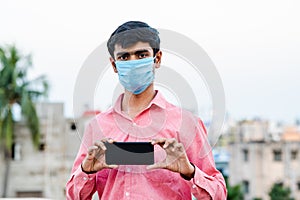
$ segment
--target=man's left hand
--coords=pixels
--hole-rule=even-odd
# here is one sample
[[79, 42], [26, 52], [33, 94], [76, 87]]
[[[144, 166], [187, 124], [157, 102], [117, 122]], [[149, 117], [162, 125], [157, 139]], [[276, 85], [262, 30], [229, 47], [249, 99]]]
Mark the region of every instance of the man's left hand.
[[192, 178], [192, 174], [193, 175], [195, 170], [194, 166], [190, 164], [188, 157], [187, 157], [185, 149], [182, 143], [180, 143], [174, 138], [161, 138], [159, 139], [153, 139], [151, 143], [154, 145], [158, 144], [159, 145], [165, 150], [166, 154], [166, 158], [161, 162], [156, 163], [147, 167], [147, 169], [167, 169], [174, 172], [177, 172], [187, 177]]

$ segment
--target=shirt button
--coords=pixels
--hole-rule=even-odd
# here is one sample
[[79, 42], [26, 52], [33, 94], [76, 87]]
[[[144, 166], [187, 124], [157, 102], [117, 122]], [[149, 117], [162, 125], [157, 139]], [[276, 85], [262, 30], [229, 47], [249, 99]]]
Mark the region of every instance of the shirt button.
[[198, 187], [196, 185], [192, 185], [192, 188], [196, 189], [194, 188]]
[[133, 124], [134, 126], [138, 126], [137, 125], [134, 121]]
[[87, 178], [88, 177], [83, 177], [83, 181], [84, 179], [86, 182]]
[[131, 194], [129, 192], [125, 192], [125, 196], [129, 196]]

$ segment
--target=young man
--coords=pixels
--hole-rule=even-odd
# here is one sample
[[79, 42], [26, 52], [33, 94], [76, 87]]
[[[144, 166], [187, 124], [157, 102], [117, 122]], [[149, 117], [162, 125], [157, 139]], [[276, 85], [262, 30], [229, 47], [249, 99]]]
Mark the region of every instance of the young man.
[[[107, 111], [97, 115], [90, 122], [87, 127], [77, 156], [72, 169], [71, 177], [67, 184], [67, 199], [90, 199], [97, 190], [100, 199], [191, 199], [191, 193], [198, 199], [204, 199], [225, 200], [227, 194], [224, 179], [220, 172], [216, 170], [211, 150], [207, 142], [206, 130], [201, 120], [188, 112], [167, 102], [159, 91], [154, 90], [153, 84], [155, 69], [160, 67], [162, 56], [160, 49], [160, 40], [157, 30], [142, 22], [134, 21], [129, 21], [118, 27], [112, 34], [107, 43], [110, 59], [114, 72], [118, 74], [120, 83], [124, 86], [125, 92], [119, 97], [114, 106]], [[155, 161], [154, 165], [108, 165], [105, 160], [106, 142], [112, 143], [113, 141], [124, 142], [149, 141], [154, 145]]]

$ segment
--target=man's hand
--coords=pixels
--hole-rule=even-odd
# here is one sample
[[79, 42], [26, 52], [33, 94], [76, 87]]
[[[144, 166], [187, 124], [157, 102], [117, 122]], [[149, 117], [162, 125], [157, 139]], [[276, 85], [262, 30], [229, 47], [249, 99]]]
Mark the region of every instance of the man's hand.
[[111, 139], [104, 139], [100, 141], [96, 141], [94, 144], [94, 146], [90, 146], [88, 149], [88, 153], [83, 161], [81, 166], [82, 166], [83, 171], [88, 173], [89, 172], [96, 172], [101, 170], [105, 168], [115, 168], [119, 166], [115, 165], [107, 165], [105, 159], [105, 154], [106, 148], [104, 143], [106, 142], [113, 143], [113, 140]]
[[147, 167], [147, 169], [167, 169], [174, 172], [177, 172], [187, 177], [192, 178], [193, 172], [194, 174], [195, 169], [191, 163], [190, 163], [185, 151], [183, 144], [178, 142], [175, 138], [168, 139], [166, 138], [162, 138], [158, 139], [153, 139], [151, 143], [154, 145], [158, 144], [159, 145], [165, 150], [166, 154], [167, 154], [165, 159], [161, 162], [156, 163]]

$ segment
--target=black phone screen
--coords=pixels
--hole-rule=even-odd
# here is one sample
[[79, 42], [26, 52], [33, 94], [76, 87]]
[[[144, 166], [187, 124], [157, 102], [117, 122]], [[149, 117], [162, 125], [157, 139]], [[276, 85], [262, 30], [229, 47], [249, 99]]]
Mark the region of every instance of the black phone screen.
[[149, 165], [154, 163], [154, 146], [149, 142], [116, 142], [112, 143], [105, 143], [105, 145], [107, 149], [105, 153], [105, 155], [106, 163], [110, 165], [110, 164], [123, 165]]

